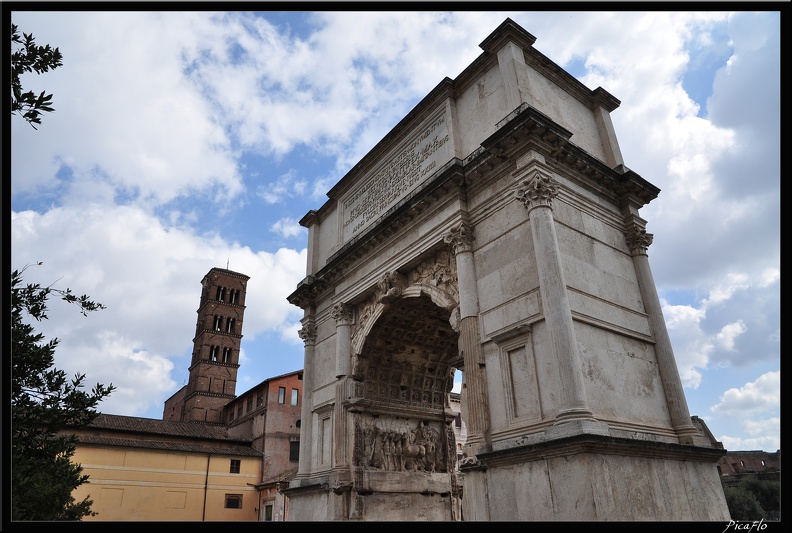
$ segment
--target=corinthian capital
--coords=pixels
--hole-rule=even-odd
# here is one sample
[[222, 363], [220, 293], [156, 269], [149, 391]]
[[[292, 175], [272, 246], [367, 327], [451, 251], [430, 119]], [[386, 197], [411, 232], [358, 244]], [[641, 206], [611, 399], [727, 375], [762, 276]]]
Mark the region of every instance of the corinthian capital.
[[332, 318], [336, 321], [338, 326], [348, 326], [352, 324], [353, 316], [353, 307], [348, 304], [344, 303], [338, 303], [333, 306], [331, 313]]
[[515, 191], [516, 198], [522, 202], [526, 208], [530, 209], [531, 207], [542, 206], [552, 207], [552, 201], [558, 194], [558, 185], [555, 179], [550, 175], [536, 169], [531, 176], [523, 180]]
[[314, 324], [307, 324], [297, 332], [306, 345], [314, 345], [316, 341], [317, 329]]
[[468, 223], [462, 222], [443, 237], [444, 241], [450, 245], [453, 253], [455, 255], [460, 252], [471, 251], [472, 247], [473, 237], [472, 229]]
[[646, 255], [648, 247], [653, 243], [653, 234], [647, 233], [644, 229], [634, 228], [625, 233], [627, 244], [632, 254], [637, 255], [641, 254]]

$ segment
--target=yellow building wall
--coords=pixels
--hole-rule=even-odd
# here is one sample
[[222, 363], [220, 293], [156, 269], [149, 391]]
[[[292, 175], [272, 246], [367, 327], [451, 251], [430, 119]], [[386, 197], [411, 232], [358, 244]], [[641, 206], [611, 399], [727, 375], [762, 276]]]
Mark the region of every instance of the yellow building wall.
[[[84, 474], [89, 475], [89, 482], [78, 487], [73, 494], [76, 500], [80, 501], [87, 496], [93, 501], [92, 510], [98, 514], [82, 520], [106, 521], [258, 521], [259, 493], [253, 485], [260, 482], [261, 462], [259, 458], [136, 449], [129, 449], [87, 445], [78, 445], [72, 461], [82, 465]], [[224, 508], [228, 494], [241, 495], [242, 503], [239, 509]], [[236, 474], [229, 473], [231, 459], [240, 459], [240, 472]]]

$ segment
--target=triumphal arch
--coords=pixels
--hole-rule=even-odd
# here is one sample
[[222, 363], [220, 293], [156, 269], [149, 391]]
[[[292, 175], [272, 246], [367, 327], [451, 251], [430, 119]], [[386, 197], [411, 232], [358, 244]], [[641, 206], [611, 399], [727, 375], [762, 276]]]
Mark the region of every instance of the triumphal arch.
[[[288, 299], [305, 311], [300, 334], [306, 345], [298, 475], [287, 490], [290, 520], [728, 520], [729, 516], [715, 464], [724, 451], [714, 449], [692, 424], [646, 253], [652, 239], [638, 210], [657, 196], [660, 190], [624, 165], [610, 116], [620, 102], [600, 87], [592, 91], [534, 48], [535, 37], [508, 19], [480, 44], [484, 52], [455, 79], [444, 79], [328, 192], [329, 201], [300, 221], [309, 231], [307, 275]], [[456, 370], [463, 371], [462, 412], [469, 432], [458, 473], [449, 396]]]

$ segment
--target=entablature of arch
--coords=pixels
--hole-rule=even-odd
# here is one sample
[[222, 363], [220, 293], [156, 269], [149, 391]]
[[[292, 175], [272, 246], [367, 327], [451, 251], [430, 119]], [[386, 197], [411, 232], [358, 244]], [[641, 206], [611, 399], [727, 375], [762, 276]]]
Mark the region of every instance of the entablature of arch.
[[363, 395], [357, 395], [342, 402], [349, 412], [363, 412], [374, 416], [393, 417], [408, 419], [423, 419], [448, 423], [454, 420], [456, 414], [447, 406], [441, 404], [430, 407], [426, 405], [420, 406], [408, 402], [392, 401], [386, 401], [364, 397]]
[[287, 298], [290, 303], [304, 309], [326, 296], [332, 290], [339, 277], [351, 266], [384, 244], [417, 217], [451, 194], [459, 194], [459, 189], [463, 179], [462, 175], [461, 160], [454, 158], [441, 168], [423, 187], [407, 196], [401, 203], [388, 211], [371, 229], [346, 243], [341, 249], [328, 259], [327, 264], [314, 275], [308, 276], [298, 284], [297, 289]]
[[569, 141], [573, 134], [530, 105], [523, 103], [499, 123], [497, 131], [481, 144], [479, 148], [463, 160], [453, 158], [420, 188], [405, 197], [401, 203], [391, 209], [368, 231], [351, 240], [329, 258], [325, 266], [314, 275], [306, 277], [287, 299], [291, 303], [305, 309], [332, 291], [337, 278], [353, 264], [382, 245], [420, 215], [454, 190], [464, 194], [460, 189], [473, 186], [483, 177], [513, 168], [518, 157], [531, 149], [543, 154], [551, 168], [594, 192], [608, 196], [615, 203], [639, 208], [657, 197], [659, 189], [623, 165], [612, 168]]
[[466, 179], [485, 176], [502, 169], [511, 168], [518, 157], [531, 148], [540, 152], [554, 168], [590, 189], [609, 195], [620, 203], [631, 203], [639, 207], [656, 198], [660, 190], [637, 174], [623, 165], [612, 168], [570, 141], [573, 134], [527, 103], [523, 103], [499, 123], [497, 131], [482, 143], [480, 147], [462, 161]]

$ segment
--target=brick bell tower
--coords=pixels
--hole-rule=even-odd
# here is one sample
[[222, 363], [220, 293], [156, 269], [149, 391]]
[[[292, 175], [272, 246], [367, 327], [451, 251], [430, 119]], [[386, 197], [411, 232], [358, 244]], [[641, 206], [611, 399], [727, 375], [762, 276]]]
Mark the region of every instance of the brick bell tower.
[[220, 268], [213, 268], [203, 277], [201, 299], [197, 312], [198, 316], [188, 383], [185, 391], [181, 416], [182, 421], [213, 423], [222, 423], [222, 411], [224, 406], [235, 397], [235, 392], [245, 306], [246, 286], [250, 276]]

